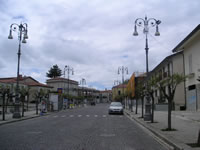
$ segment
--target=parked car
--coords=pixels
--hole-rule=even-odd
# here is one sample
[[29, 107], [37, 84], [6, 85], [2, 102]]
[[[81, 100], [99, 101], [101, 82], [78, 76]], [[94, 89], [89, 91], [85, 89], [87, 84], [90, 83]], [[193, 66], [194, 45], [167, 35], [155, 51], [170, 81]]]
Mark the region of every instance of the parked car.
[[121, 102], [111, 102], [110, 106], [109, 107], [108, 113], [111, 114], [122, 114], [123, 116], [123, 106]]

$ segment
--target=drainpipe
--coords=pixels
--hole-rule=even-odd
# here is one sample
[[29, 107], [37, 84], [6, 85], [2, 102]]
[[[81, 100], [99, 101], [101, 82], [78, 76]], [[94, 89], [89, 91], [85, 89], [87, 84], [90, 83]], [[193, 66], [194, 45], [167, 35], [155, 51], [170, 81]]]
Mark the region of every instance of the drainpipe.
[[[186, 98], [187, 100], [186, 93], [186, 81], [184, 79], [184, 90], [185, 104], [185, 110], [187, 110], [187, 103]], [[185, 61], [184, 52], [182, 50], [183, 62], [183, 71], [185, 77]], [[184, 49], [183, 48], [183, 50], [184, 50]]]

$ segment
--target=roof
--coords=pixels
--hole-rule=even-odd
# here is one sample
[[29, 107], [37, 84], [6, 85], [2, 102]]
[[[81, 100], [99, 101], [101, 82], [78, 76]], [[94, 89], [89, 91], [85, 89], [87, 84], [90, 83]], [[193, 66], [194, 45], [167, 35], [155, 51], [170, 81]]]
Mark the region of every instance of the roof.
[[55, 77], [57, 78], [47, 79], [46, 82], [48, 83], [52, 82], [50, 83], [55, 82], [61, 82], [65, 81], [68, 82], [69, 80], [69, 82], [74, 84], [78, 84], [78, 82], [74, 80], [72, 80], [65, 78], [59, 77]]
[[112, 93], [112, 90], [103, 90], [105, 91], [100, 91], [100, 93]]
[[182, 51], [175, 53], [164, 58], [153, 70], [148, 73], [152, 74], [150, 73], [153, 72], [159, 68], [161, 65], [162, 67], [162, 63], [163, 65], [166, 61], [167, 62], [172, 58], [177, 55], [179, 55], [183, 53]]
[[200, 23], [189, 35], [185, 37], [185, 39], [180, 42], [172, 51], [173, 52], [177, 52], [182, 50], [180, 49], [183, 49], [185, 45], [191, 41], [192, 39], [196, 37], [196, 34], [197, 36], [199, 32], [200, 34]]
[[[54, 88], [45, 84], [43, 84], [39, 82], [33, 78], [29, 76], [24, 76], [23, 78], [21, 74], [19, 77], [19, 83], [22, 84], [30, 86], [37, 86], [51, 88]], [[0, 82], [3, 83], [12, 83], [10, 84], [15, 83], [17, 82], [17, 77], [10, 77], [6, 78], [0, 78]], [[31, 79], [32, 81], [33, 82], [29, 82], [25, 80], [27, 79]]]
[[113, 87], [114, 88], [126, 88], [127, 86], [127, 84], [122, 84], [118, 85]]

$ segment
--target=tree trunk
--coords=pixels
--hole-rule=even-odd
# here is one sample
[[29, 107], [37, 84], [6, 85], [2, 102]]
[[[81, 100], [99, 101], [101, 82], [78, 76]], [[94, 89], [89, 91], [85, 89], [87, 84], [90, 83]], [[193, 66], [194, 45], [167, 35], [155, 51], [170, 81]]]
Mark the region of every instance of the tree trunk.
[[37, 98], [36, 103], [36, 113], [38, 116], [38, 103], [39, 99], [38, 101], [39, 98]]
[[155, 122], [154, 121], [154, 97], [152, 97], [152, 110], [151, 123]]
[[133, 99], [131, 99], [131, 112], [133, 112]]
[[135, 114], [139, 113], [138, 112], [138, 99], [136, 99], [136, 110]]
[[5, 111], [7, 114], [7, 109], [9, 97], [8, 93], [7, 95], [5, 107]]
[[144, 118], [144, 97], [142, 97], [141, 101], [142, 99], [142, 114], [141, 118]]
[[25, 100], [24, 96], [21, 97], [22, 105], [22, 117], [24, 117], [24, 98]]
[[3, 92], [3, 96], [2, 99], [3, 97], [3, 102], [2, 115], [2, 120], [5, 120], [5, 94]]
[[172, 100], [168, 100], [168, 130], [171, 130], [171, 118], [172, 104]]
[[29, 92], [27, 95], [27, 110], [28, 112], [29, 102]]
[[198, 135], [197, 145], [200, 146], [200, 129]]

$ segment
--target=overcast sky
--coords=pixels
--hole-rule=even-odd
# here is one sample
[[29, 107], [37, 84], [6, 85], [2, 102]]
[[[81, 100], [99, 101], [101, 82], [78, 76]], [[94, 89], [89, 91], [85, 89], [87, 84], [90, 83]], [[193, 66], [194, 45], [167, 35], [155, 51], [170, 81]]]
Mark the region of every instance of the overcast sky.
[[146, 70], [145, 53], [145, 37], [142, 31], [142, 28], [138, 28], [139, 36], [137, 37], [132, 36], [135, 19], [145, 17], [158, 19], [162, 22], [159, 26], [161, 36], [157, 37], [154, 36], [155, 28], [150, 28], [150, 32], [148, 36], [149, 42], [149, 69], [151, 70], [167, 56], [173, 53], [170, 51], [191, 32], [200, 22], [200, 15], [199, 10], [200, 4], [200, 0], [106, 0], [16, 0], [0, 0], [0, 77], [11, 77], [16, 76], [17, 70], [17, 61], [18, 41], [17, 32], [13, 32], [14, 40], [8, 40], [9, 28], [12, 23], [20, 24], [22, 22], [28, 24], [28, 34], [29, 38], [26, 44], [22, 44], [21, 50], [22, 54], [20, 68], [20, 74], [30, 76], [45, 84], [47, 78], [46, 73], [52, 66], [56, 64], [63, 70], [65, 65], [68, 65], [74, 69], [74, 75], [69, 78], [79, 82], [82, 78], [86, 78], [87, 86], [99, 89], [111, 89], [115, 80], [121, 80], [122, 76], [117, 74], [118, 67], [123, 66], [128, 67], [129, 74], [125, 76], [125, 80], [129, 78], [133, 72], [143, 72]]

